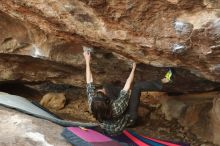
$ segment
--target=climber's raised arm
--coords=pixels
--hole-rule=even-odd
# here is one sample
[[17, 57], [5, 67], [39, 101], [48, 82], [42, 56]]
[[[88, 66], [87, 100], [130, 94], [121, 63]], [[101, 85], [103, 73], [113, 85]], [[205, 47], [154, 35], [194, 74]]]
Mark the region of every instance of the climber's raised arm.
[[90, 52], [84, 51], [84, 53], [83, 53], [86, 63], [86, 80], [87, 84], [90, 83], [94, 82], [93, 81], [93, 79], [90, 67], [90, 63], [91, 57]]
[[93, 83], [93, 79], [91, 71], [90, 66], [91, 55], [90, 52], [86, 51], [85, 50], [83, 54], [86, 62], [86, 78], [87, 86], [86, 84], [87, 92], [88, 100], [89, 108], [90, 113], [91, 111], [91, 105], [92, 101], [95, 96], [95, 87]]
[[128, 91], [130, 89], [131, 85], [132, 81], [133, 83], [135, 68], [136, 70], [136, 63], [133, 63], [133, 66], [130, 74], [127, 80], [123, 89], [124, 91]]

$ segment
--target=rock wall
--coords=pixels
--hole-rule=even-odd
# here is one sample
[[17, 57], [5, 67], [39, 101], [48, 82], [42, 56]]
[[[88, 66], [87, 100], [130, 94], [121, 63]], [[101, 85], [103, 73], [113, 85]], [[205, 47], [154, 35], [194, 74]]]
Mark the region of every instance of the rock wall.
[[84, 86], [84, 61], [82, 55], [82, 45], [91, 46], [95, 48], [92, 65], [96, 83], [109, 82], [120, 84], [124, 83], [129, 73], [129, 63], [133, 60], [139, 62], [136, 80], [140, 80], [145, 79], [149, 80], [162, 78], [167, 70], [166, 67], [173, 67], [176, 72], [176, 76], [174, 84], [165, 88], [164, 91], [175, 92], [199, 92], [219, 89], [219, 51], [218, 47], [219, 39], [218, 35], [219, 31], [218, 2], [214, 6], [213, 1], [174, 1], [147, 1], [143, 2], [135, 1], [84, 1], [37, 1], [23, 1], [10, 0], [0, 2], [0, 44], [0, 53], [2, 62], [1, 66], [0, 77], [1, 81], [10, 80], [18, 80], [32, 82], [50, 81], [54, 83], [61, 83], [82, 87]]
[[[79, 0], [75, 1], [67, 0], [62, 1], [50, 0], [35, 1], [33, 0], [11, 0], [5, 1], [1, 0], [0, 7], [2, 12], [21, 21], [24, 26], [19, 26], [19, 23], [10, 20], [0, 22], [7, 25], [11, 32], [6, 35], [7, 29], [4, 27], [0, 27], [4, 30], [1, 34], [2, 43], [1, 52], [6, 52], [47, 57], [57, 61], [62, 61], [67, 56], [68, 58], [72, 55], [63, 55], [69, 52], [78, 51], [82, 44], [86, 44], [119, 54], [125, 57], [142, 63], [160, 67], [168, 66], [179, 67], [189, 70], [194, 74], [203, 78], [214, 81], [220, 81], [219, 64], [219, 35], [220, 37], [219, 1], [203, 0], [198, 0], [192, 1], [188, 0], [178, 1], [162, 0], [148, 1], [133, 1], [127, 0], [121, 1], [113, 0], [107, 1], [103, 0], [99, 1], [95, 0]], [[25, 46], [24, 42], [29, 44], [29, 51], [23, 53], [24, 49], [20, 49]], [[69, 62], [67, 58], [65, 62], [76, 64], [75, 62]], [[12, 47], [8, 48], [8, 43], [11, 43]], [[19, 51], [13, 50], [13, 48], [19, 48]], [[13, 35], [8, 35], [12, 32], [17, 33]], [[15, 28], [11, 29], [14, 25]], [[30, 41], [27, 41], [29, 37]]]
[[[119, 85], [123, 85], [130, 72], [130, 62], [134, 61], [138, 62], [137, 71], [135, 77], [135, 81], [142, 80], [152, 80], [161, 79], [167, 70], [167, 67], [172, 67], [175, 71], [173, 83], [165, 86], [162, 91], [178, 93], [201, 92], [216, 90], [220, 90], [220, 0], [147, 0], [143, 1], [135, 0], [64, 0], [60, 1], [56, 0], [0, 0], [0, 84], [4, 81], [17, 81], [27, 83], [34, 83], [51, 82], [55, 84], [66, 84], [81, 87], [85, 87], [85, 64], [82, 54], [82, 46], [88, 46], [93, 47], [95, 51], [92, 55], [92, 69], [96, 84], [99, 85], [104, 82], [110, 82]], [[218, 127], [219, 121], [216, 115], [219, 107], [217, 98], [212, 105], [212, 99], [206, 104], [206, 99], [199, 97], [195, 105], [182, 104], [178, 102], [176, 106], [170, 109], [168, 108], [176, 102], [172, 99], [170, 103], [165, 106], [165, 111], [169, 112], [177, 108], [175, 112], [168, 114], [168, 118], [182, 118], [182, 125], [189, 128], [197, 134], [208, 139], [212, 139], [215, 143], [219, 143]], [[199, 114], [205, 109], [207, 110], [203, 114]], [[180, 112], [186, 113], [184, 117]], [[186, 98], [184, 102], [190, 102]], [[210, 117], [210, 120], [202, 117]], [[208, 132], [202, 131], [207, 128]]]
[[187, 94], [179, 96], [167, 97], [169, 96], [163, 95], [164, 96], [160, 98], [163, 98], [162, 105], [162, 110], [167, 120], [177, 119], [180, 124], [184, 127], [185, 131], [189, 131], [193, 133], [200, 139], [213, 142], [215, 144], [219, 145], [220, 143], [220, 135], [219, 130], [220, 120], [219, 115], [220, 107], [219, 92], [208, 92], [210, 93], [196, 94]]
[[0, 145], [5, 146], [13, 146], [22, 145], [29, 146], [33, 145], [40, 146], [44, 145], [45, 146], [72, 146], [61, 136], [62, 130], [63, 132], [63, 127], [60, 126], [46, 120], [44, 120], [27, 115], [24, 114], [17, 111], [0, 106], [0, 115], [2, 120], [0, 122], [1, 133], [0, 134]]

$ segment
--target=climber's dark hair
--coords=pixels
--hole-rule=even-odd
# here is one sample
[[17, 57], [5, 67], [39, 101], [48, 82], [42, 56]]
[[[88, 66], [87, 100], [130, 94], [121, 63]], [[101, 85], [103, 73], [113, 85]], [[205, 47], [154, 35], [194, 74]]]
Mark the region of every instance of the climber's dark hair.
[[105, 94], [101, 92], [97, 92], [96, 98], [95, 96], [93, 99], [91, 105], [91, 109], [92, 113], [96, 119], [100, 122], [112, 119], [112, 110], [111, 99], [105, 95]]
[[122, 88], [118, 86], [116, 86], [112, 84], [107, 84], [107, 83], [103, 85], [103, 89], [105, 89], [106, 95], [107, 96], [111, 98], [109, 99], [116, 100], [118, 96], [119, 95]]

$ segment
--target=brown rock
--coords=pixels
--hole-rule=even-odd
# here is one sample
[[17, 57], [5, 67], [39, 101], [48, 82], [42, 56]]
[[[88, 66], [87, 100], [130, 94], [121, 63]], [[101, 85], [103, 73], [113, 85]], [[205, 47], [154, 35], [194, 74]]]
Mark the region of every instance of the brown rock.
[[166, 0], [169, 2], [173, 4], [176, 4], [180, 1], [178, 0]]
[[213, 142], [216, 144], [220, 145], [220, 98], [218, 97], [216, 97], [213, 101], [213, 107], [211, 111], [212, 124], [213, 136]]
[[[162, 78], [167, 70], [166, 67], [173, 67], [175, 71], [175, 77], [172, 84], [165, 85], [162, 91], [167, 92], [174, 93], [202, 92], [216, 90], [220, 89], [220, 78], [219, 49], [220, 41], [219, 1], [207, 0], [148, 0], [144, 1], [92, 0], [74, 0], [55, 1], [49, 0], [45, 1], [27, 0], [2, 0], [0, 3], [0, 81], [11, 81], [32, 82], [36, 83], [48, 81], [57, 84], [66, 84], [81, 87], [85, 87], [85, 64], [82, 54], [82, 46], [86, 45], [94, 47], [95, 52], [92, 56], [92, 67], [96, 85], [107, 82], [123, 85], [129, 74], [130, 70], [127, 62], [134, 61], [138, 62], [136, 76], [136, 80], [158, 80]], [[168, 119], [174, 118], [179, 118], [185, 106], [180, 102], [170, 100], [165, 109]], [[204, 108], [189, 108], [188, 111], [193, 111], [192, 115], [188, 112], [188, 118], [195, 116], [189, 123], [193, 125], [197, 125], [197, 121], [202, 121], [197, 114], [202, 113], [199, 109], [210, 109], [204, 105]], [[199, 133], [200, 128], [210, 122], [206, 121], [195, 129]], [[60, 105], [55, 107], [59, 109], [64, 105]], [[202, 102], [207, 102], [203, 98]]]
[[139, 115], [142, 120], [146, 120], [147, 117], [150, 113], [150, 111], [146, 108], [142, 106], [139, 106], [138, 111], [138, 117]]
[[61, 136], [62, 130], [63, 132], [63, 127], [60, 126], [46, 120], [44, 120], [27, 115], [10, 109], [5, 108], [1, 106], [0, 107], [0, 118], [1, 116], [0, 125], [0, 130], [1, 128], [0, 137], [0, 145], [3, 146], [34, 146], [32, 145], [39, 146], [72, 146]]
[[169, 100], [165, 100], [162, 104], [162, 108], [161, 108], [163, 113], [165, 114], [165, 118], [168, 120], [170, 120], [174, 118], [176, 119], [180, 118], [181, 115], [184, 111], [186, 107], [186, 104], [183, 102], [178, 100], [172, 99], [167, 99]]
[[219, 8], [220, 6], [220, 2], [218, 1], [207, 0], [203, 0], [204, 5], [208, 8]]
[[44, 95], [40, 102], [41, 105], [45, 107], [58, 110], [64, 108], [66, 101], [66, 99], [64, 93], [46, 93], [48, 94]]
[[[25, 55], [81, 67], [75, 70], [81, 71], [83, 63], [82, 54], [82, 45], [89, 45], [101, 50], [98, 51], [104, 60], [100, 65], [100, 58], [94, 61], [95, 73], [105, 74], [110, 80], [123, 82], [126, 76], [122, 73], [128, 74], [128, 67], [124, 61], [132, 60], [157, 67], [177, 67], [186, 69], [191, 72], [183, 73], [183, 77], [193, 74], [199, 77], [214, 81], [220, 82], [218, 45], [220, 33], [219, 31], [218, 10], [214, 9], [207, 10], [204, 6], [214, 2], [208, 0], [204, 1], [191, 1], [185, 0], [181, 1], [175, 0], [160, 1], [160, 0], [135, 2], [127, 1], [119, 2], [115, 0], [105, 1], [90, 0], [90, 1], [81, 0], [71, 1], [69, 0], [57, 2], [43, 1], [37, 2], [33, 0], [28, 1], [24, 0], [19, 1], [9, 0], [5, 1], [1, 1], [0, 26], [0, 43], [0, 52], [5, 53]], [[22, 73], [14, 75], [7, 70], [8, 77], [4, 73], [0, 74], [1, 79], [11, 80], [18, 79], [23, 80], [38, 81], [47, 80]], [[153, 79], [162, 77], [164, 73], [159, 70], [152, 72], [148, 68], [143, 71], [139, 77], [151, 79], [151, 74], [154, 74]], [[56, 77], [59, 71], [52, 74], [57, 78], [48, 78], [54, 82], [63, 82], [79, 86], [74, 79], [67, 80]], [[194, 77], [188, 77], [187, 84], [200, 84], [198, 78]], [[119, 61], [114, 54], [122, 55], [126, 59]], [[45, 78], [49, 76], [41, 69], [41, 72]], [[19, 72], [20, 69], [15, 67], [12, 72]], [[102, 82], [104, 78], [97, 78], [98, 83]], [[120, 70], [116, 74], [113, 73], [116, 69]], [[32, 71], [31, 74], [36, 74], [36, 71]], [[181, 69], [179, 72], [181, 77]], [[198, 87], [198, 90], [203, 87]]]
[[[211, 92], [207, 93], [192, 94], [176, 96], [172, 97], [174, 98], [178, 98], [180, 101], [185, 103], [185, 108], [178, 118], [178, 122], [186, 129], [194, 134], [199, 138], [203, 139], [210, 142], [214, 142], [215, 144], [219, 145], [219, 136], [220, 132], [219, 127], [219, 97], [219, 92]], [[172, 107], [174, 105], [170, 104], [166, 104], [166, 106], [168, 105]]]

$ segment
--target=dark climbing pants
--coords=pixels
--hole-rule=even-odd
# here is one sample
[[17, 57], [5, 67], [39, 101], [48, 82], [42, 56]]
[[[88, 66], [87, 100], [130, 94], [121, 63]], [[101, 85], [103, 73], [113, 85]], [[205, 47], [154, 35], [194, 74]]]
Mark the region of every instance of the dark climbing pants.
[[136, 83], [135, 83], [133, 88], [131, 92], [130, 99], [128, 107], [128, 112], [130, 115], [132, 120], [136, 121], [138, 114], [137, 116], [138, 108], [140, 101], [141, 92], [146, 91], [158, 91], [162, 89], [162, 85], [161, 81], [141, 81]]
[[[133, 89], [132, 89], [129, 102], [127, 112], [135, 122], [136, 118], [137, 120], [137, 112], [140, 101], [140, 98], [141, 92], [146, 91], [160, 91], [162, 89], [162, 85], [161, 81], [140, 81], [136, 83], [135, 82]], [[105, 87], [108, 88], [109, 88], [111, 93], [109, 95], [113, 100], [117, 99], [118, 96], [120, 92], [121, 88], [122, 87], [118, 87], [111, 85], [109, 85]]]

